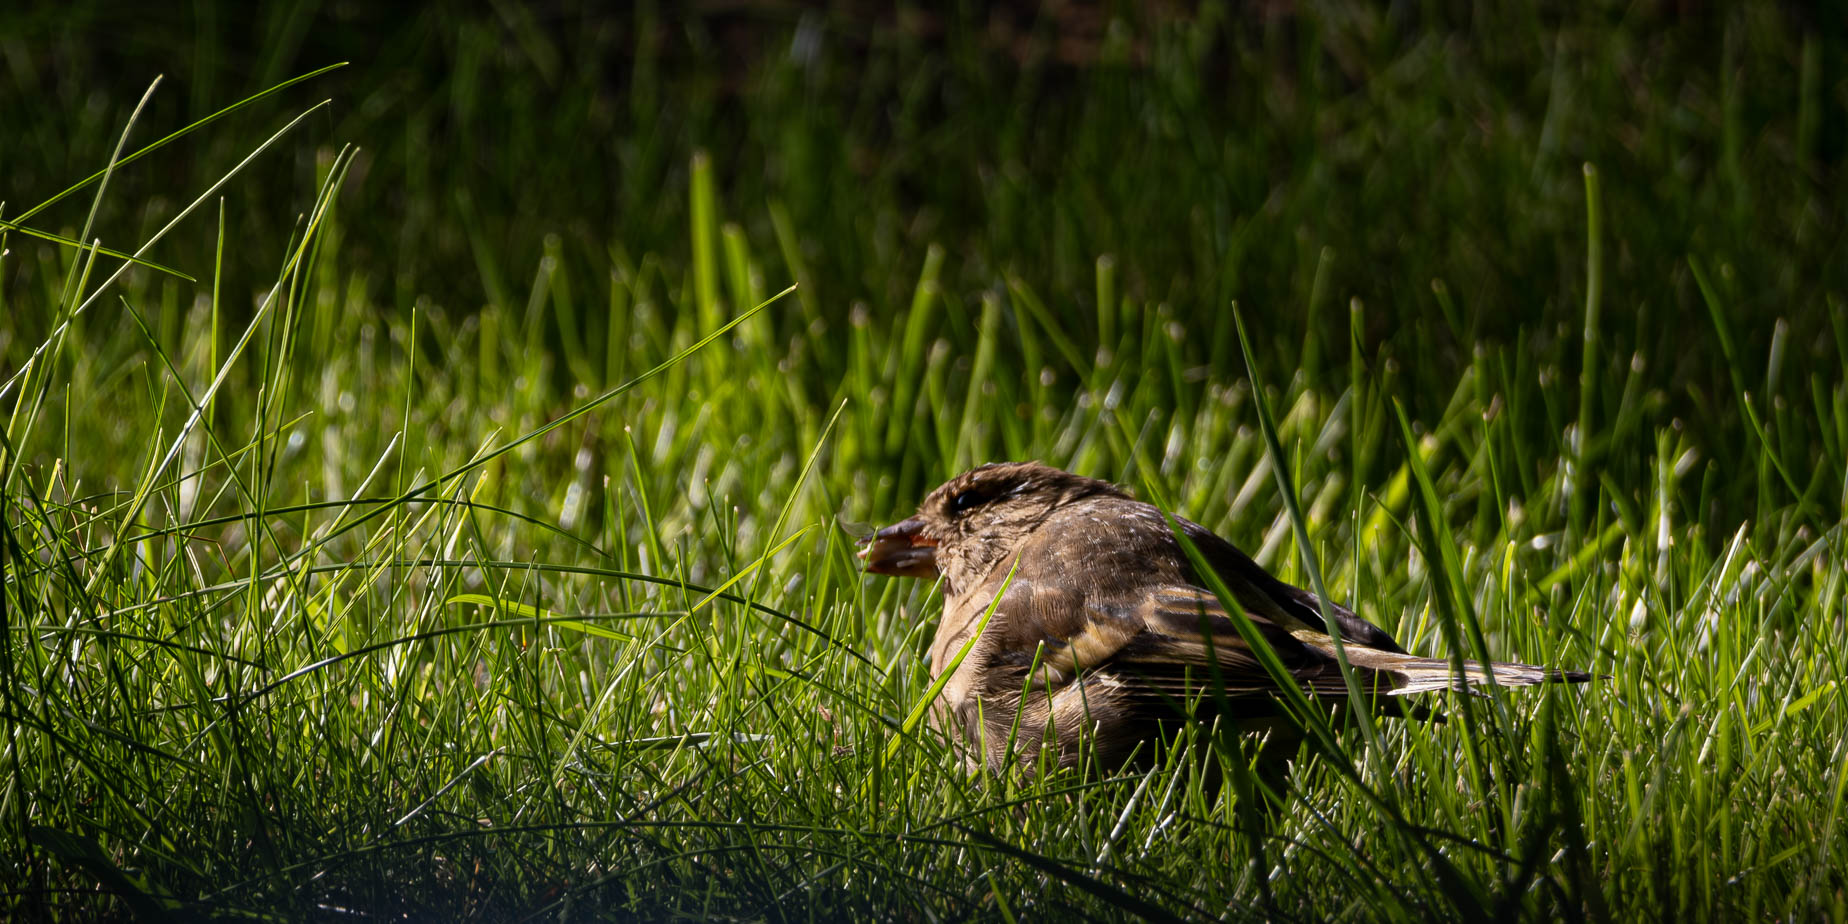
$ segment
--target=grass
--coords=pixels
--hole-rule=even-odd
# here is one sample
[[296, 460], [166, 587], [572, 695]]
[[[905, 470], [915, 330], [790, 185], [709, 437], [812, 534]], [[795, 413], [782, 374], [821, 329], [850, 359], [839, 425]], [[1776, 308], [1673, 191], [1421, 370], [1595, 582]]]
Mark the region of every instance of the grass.
[[[3, 789], [0, 906], [13, 918], [257, 916], [916, 918], [1848, 918], [1844, 492], [1848, 485], [1848, 309], [1841, 300], [1840, 37], [1758, 10], [1701, 29], [1655, 34], [1647, 13], [1409, 21], [1316, 5], [1278, 27], [1224, 13], [1103, 27], [1092, 60], [1060, 63], [1064, 22], [1035, 19], [1023, 63], [987, 47], [979, 24], [950, 20], [943, 45], [875, 27], [865, 49], [753, 58], [736, 93], [719, 85], [716, 19], [582, 25], [544, 6], [478, 19], [409, 18], [379, 41], [408, 53], [441, 34], [448, 76], [386, 71], [374, 56], [260, 97], [138, 161], [129, 154], [295, 72], [288, 43], [348, 41], [288, 20], [258, 23], [248, 93], [188, 87], [189, 111], [75, 106], [21, 42], [0, 42], [24, 92], [0, 101], [21, 131], [0, 240]], [[1494, 656], [1599, 672], [1599, 683], [1448, 700], [1451, 722], [1335, 728], [1338, 748], [1300, 766], [1292, 799], [1268, 822], [1177, 751], [1156, 771], [970, 778], [920, 716], [936, 589], [859, 574], [849, 524], [897, 520], [932, 485], [974, 461], [1032, 457], [1118, 481], [1226, 534], [1289, 581], [1320, 584], [1420, 653]], [[586, 55], [628, 47], [621, 125]], [[825, 18], [771, 26], [779, 39], [852, 40], [853, 26]], [[81, 8], [46, 43], [86, 63]], [[618, 174], [565, 138], [611, 139]], [[232, 51], [203, 42], [188, 59], [217, 74]], [[121, 271], [129, 255], [189, 206], [172, 235]], [[499, 124], [477, 152], [442, 133]], [[20, 215], [95, 170], [103, 175], [28, 219]], [[1228, 75], [1276, 91], [1216, 99]], [[67, 140], [83, 167], [46, 176]]]

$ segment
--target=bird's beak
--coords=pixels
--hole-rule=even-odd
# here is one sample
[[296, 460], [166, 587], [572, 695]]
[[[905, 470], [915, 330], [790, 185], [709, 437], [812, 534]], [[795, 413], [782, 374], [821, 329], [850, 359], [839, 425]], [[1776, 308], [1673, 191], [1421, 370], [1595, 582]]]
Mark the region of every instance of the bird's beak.
[[879, 530], [858, 553], [866, 561], [865, 570], [869, 573], [930, 579], [938, 577], [935, 550], [938, 541], [924, 534], [924, 524], [920, 519], [913, 518]]

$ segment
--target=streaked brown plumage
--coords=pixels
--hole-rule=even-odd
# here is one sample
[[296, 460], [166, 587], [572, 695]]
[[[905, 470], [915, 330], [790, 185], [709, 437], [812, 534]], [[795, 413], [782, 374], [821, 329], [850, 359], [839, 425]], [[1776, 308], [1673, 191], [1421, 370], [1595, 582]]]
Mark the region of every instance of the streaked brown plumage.
[[[1181, 703], [1201, 702], [1214, 673], [1234, 711], [1274, 716], [1274, 681], [1244, 642], [1220, 602], [1196, 573], [1159, 510], [1104, 482], [1033, 463], [994, 463], [968, 471], [928, 494], [915, 517], [880, 531], [862, 551], [868, 572], [945, 580], [946, 606], [930, 655], [933, 676], [947, 669], [993, 605], [994, 613], [944, 687], [935, 716], [939, 726], [963, 737], [997, 770], [1013, 759], [1033, 762], [1043, 733], [1051, 731], [1062, 766], [1078, 763], [1087, 739], [1101, 762], [1118, 763], [1152, 739]], [[1198, 524], [1176, 521], [1305, 690], [1321, 697], [1346, 698], [1347, 692], [1316, 596], [1274, 578], [1228, 542]], [[1407, 654], [1386, 632], [1329, 601], [1361, 688], [1387, 696], [1461, 687], [1484, 680], [1482, 666], [1470, 661], [1459, 679], [1448, 661]], [[1589, 675], [1500, 662], [1492, 664], [1495, 682], [1505, 685], [1587, 680]], [[1036, 654], [1040, 658], [1035, 681], [1023, 696]]]

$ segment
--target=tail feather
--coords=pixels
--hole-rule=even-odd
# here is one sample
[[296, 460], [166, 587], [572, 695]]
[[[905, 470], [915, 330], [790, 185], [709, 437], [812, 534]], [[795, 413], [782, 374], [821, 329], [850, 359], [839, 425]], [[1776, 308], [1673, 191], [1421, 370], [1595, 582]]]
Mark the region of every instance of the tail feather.
[[1585, 672], [1546, 668], [1511, 662], [1491, 662], [1486, 671], [1482, 662], [1464, 661], [1462, 674], [1458, 676], [1449, 660], [1387, 653], [1379, 653], [1382, 657], [1365, 659], [1380, 662], [1367, 665], [1395, 679], [1394, 688], [1385, 692], [1395, 696], [1442, 690], [1468, 691], [1473, 685], [1488, 685], [1493, 674], [1493, 683], [1503, 686], [1524, 686], [1545, 683], [1577, 683], [1592, 680], [1592, 675]]

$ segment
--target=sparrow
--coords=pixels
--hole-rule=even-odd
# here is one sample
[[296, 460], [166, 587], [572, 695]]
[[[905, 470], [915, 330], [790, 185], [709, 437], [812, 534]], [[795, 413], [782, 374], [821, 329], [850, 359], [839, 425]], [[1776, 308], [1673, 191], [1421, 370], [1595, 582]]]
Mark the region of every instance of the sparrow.
[[[1209, 718], [1229, 706], [1233, 728], [1249, 717], [1275, 723], [1277, 687], [1174, 536], [1178, 526], [1306, 694], [1338, 703], [1349, 697], [1323, 613], [1332, 614], [1368, 709], [1394, 714], [1391, 697], [1485, 683], [1488, 672], [1479, 662], [1465, 662], [1460, 676], [1448, 660], [1410, 655], [1388, 633], [1341, 606], [1275, 578], [1229, 542], [1198, 524], [1176, 517], [1172, 528], [1161, 511], [1109, 483], [1032, 462], [983, 464], [930, 491], [914, 516], [865, 538], [861, 553], [868, 573], [942, 581], [946, 604], [929, 655], [933, 680], [949, 671], [931, 715], [934, 724], [970, 747], [969, 757], [999, 772], [1012, 762], [1031, 768], [1049, 741], [1059, 766], [1076, 766], [1090, 747], [1095, 759], [1110, 766], [1143, 752], [1175, 718]], [[1492, 681], [1503, 686], [1586, 681], [1590, 674], [1494, 661]]]

